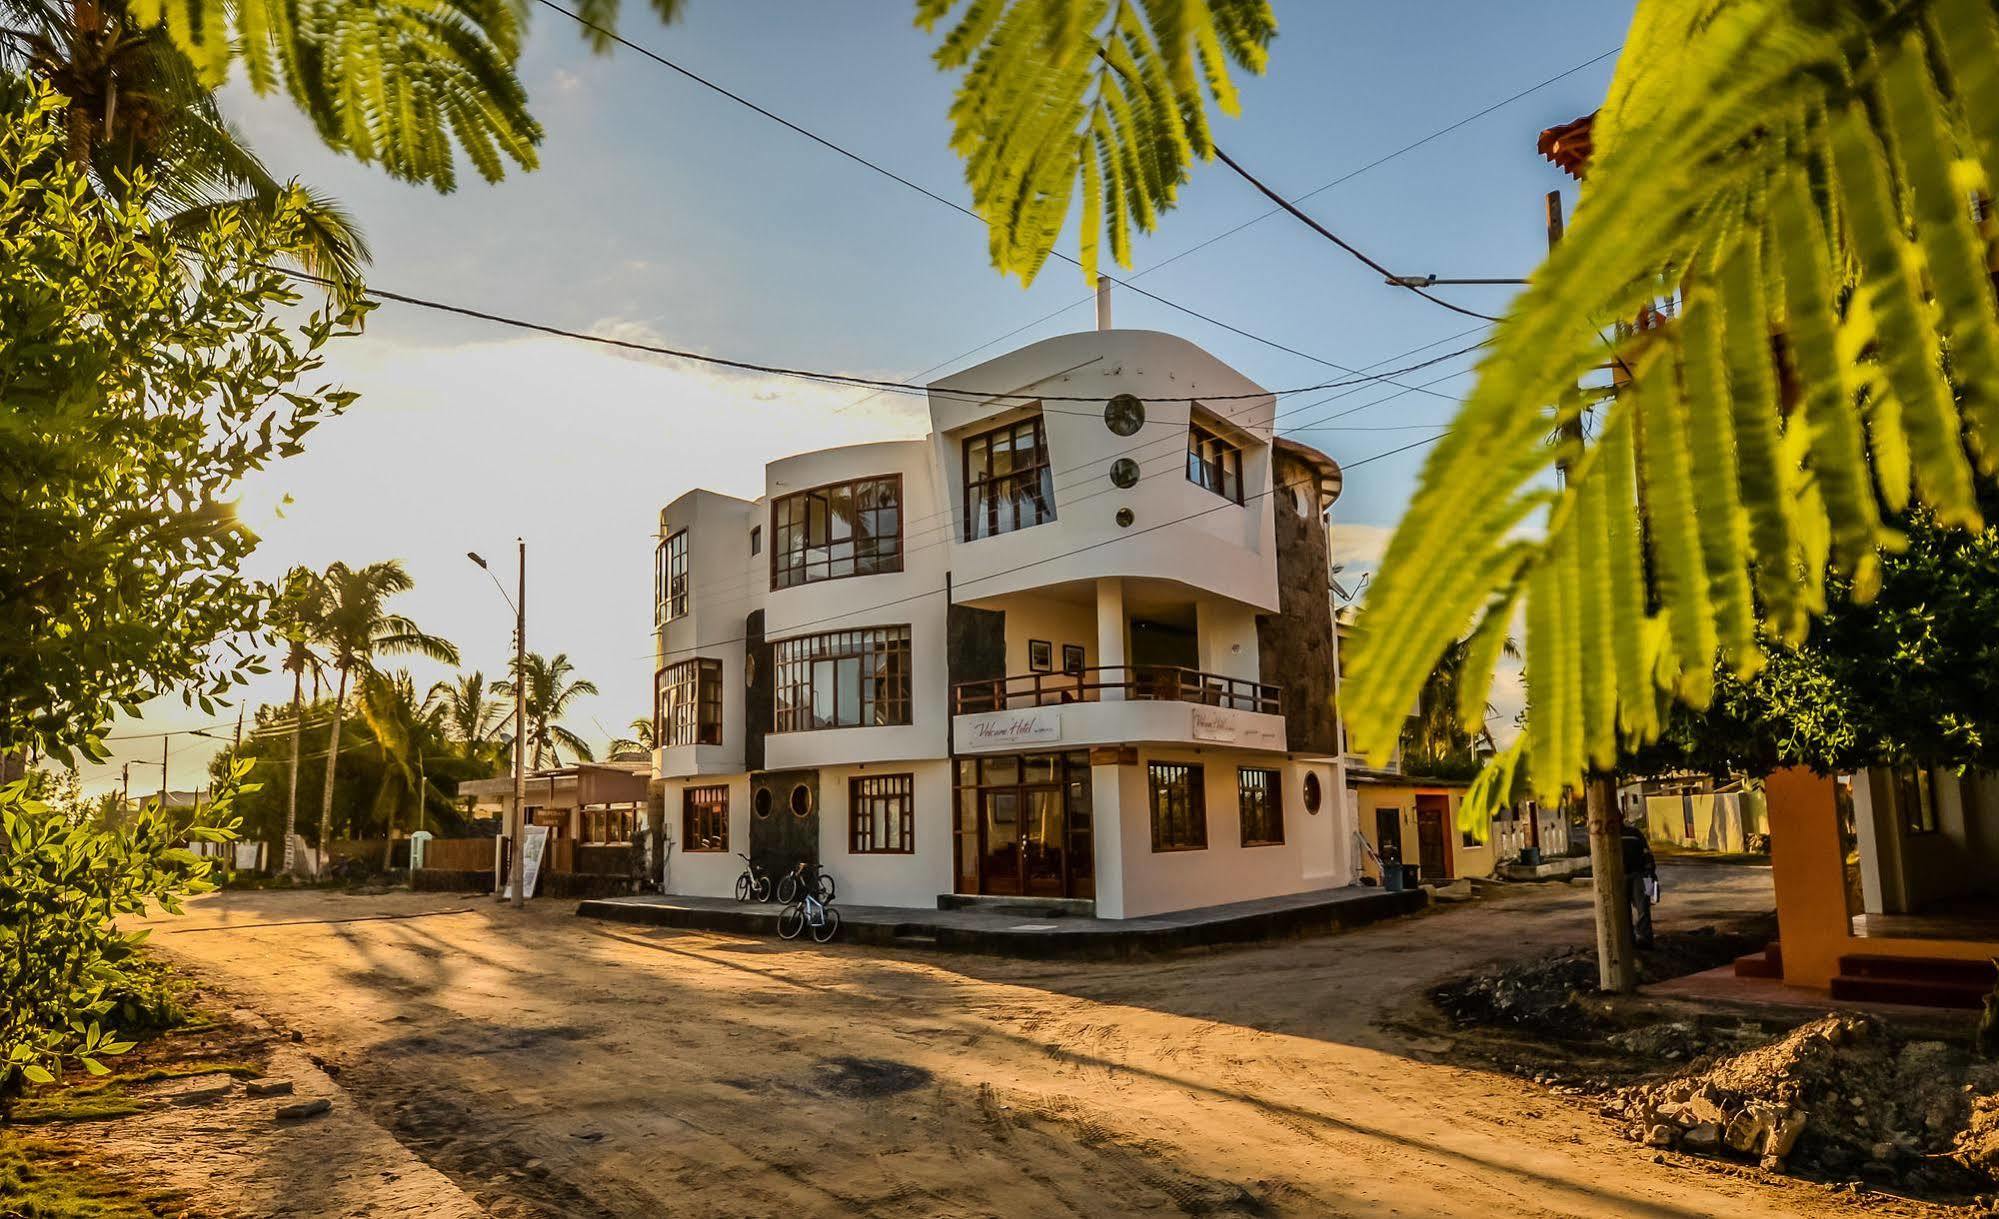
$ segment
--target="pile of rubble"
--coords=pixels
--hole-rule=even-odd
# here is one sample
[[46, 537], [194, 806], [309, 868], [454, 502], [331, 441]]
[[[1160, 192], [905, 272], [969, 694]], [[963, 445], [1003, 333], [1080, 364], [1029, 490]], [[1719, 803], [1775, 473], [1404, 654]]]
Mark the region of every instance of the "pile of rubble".
[[1603, 1112], [1623, 1122], [1629, 1138], [1656, 1148], [1749, 1158], [1770, 1171], [1798, 1171], [1838, 1180], [1860, 1177], [1945, 1193], [1971, 1193], [1999, 1182], [1999, 1065], [1977, 1062], [1962, 1048], [1938, 1041], [1896, 1042], [1876, 1019], [1833, 1013], [1764, 1044], [1727, 1057], [1699, 1057], [1672, 1079], [1625, 1088], [1609, 1097]]

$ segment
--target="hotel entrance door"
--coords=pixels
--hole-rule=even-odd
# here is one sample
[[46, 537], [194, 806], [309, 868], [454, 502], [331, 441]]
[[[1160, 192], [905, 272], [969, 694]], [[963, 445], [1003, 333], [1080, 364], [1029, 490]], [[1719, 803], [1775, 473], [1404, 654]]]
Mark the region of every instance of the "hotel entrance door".
[[958, 765], [956, 848], [958, 891], [973, 894], [1088, 898], [1094, 896], [1089, 764], [1087, 753], [1018, 755], [961, 759]]

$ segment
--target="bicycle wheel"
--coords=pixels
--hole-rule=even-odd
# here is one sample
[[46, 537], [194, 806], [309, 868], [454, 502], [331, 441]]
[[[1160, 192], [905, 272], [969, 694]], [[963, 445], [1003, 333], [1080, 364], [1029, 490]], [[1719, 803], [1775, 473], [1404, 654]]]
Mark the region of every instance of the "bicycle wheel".
[[753, 891], [751, 876], [747, 872], [739, 876], [735, 886], [735, 899], [739, 902], [746, 902], [751, 899]]
[[834, 901], [836, 894], [836, 883], [830, 874], [821, 873], [818, 878], [818, 896], [822, 903], [830, 904]]
[[806, 927], [806, 918], [803, 904], [795, 902], [786, 906], [778, 917], [778, 932], [781, 938], [787, 940], [795, 940]]
[[785, 904], [790, 904], [798, 898], [798, 882], [795, 874], [787, 874], [777, 883], [776, 894], [776, 901]]
[[760, 903], [766, 903], [770, 901], [772, 895], [771, 891], [772, 887], [770, 879], [766, 874], [757, 876], [753, 894], [754, 900]]
[[812, 927], [812, 936], [815, 941], [822, 944], [830, 941], [837, 935], [840, 927], [840, 916], [837, 910], [829, 906], [823, 910], [823, 922]]

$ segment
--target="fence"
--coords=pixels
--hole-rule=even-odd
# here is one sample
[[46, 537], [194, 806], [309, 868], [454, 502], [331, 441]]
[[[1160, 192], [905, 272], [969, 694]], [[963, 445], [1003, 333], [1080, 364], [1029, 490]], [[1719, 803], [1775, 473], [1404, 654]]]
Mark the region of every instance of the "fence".
[[491, 871], [495, 863], [495, 839], [490, 837], [434, 838], [426, 844], [423, 861], [424, 870], [455, 871]]

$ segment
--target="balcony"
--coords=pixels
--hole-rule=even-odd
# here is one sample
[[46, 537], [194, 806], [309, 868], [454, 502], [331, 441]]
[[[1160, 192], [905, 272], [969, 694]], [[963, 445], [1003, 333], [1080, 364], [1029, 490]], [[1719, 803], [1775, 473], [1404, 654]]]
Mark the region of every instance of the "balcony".
[[953, 714], [966, 714], [1106, 701], [1107, 691], [1111, 700], [1185, 703], [1271, 715], [1282, 715], [1280, 687], [1177, 666], [1142, 665], [1085, 668], [1077, 672], [1037, 672], [1016, 676], [958, 683], [953, 688]]

